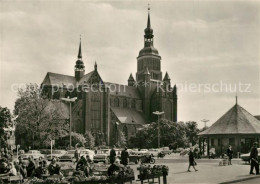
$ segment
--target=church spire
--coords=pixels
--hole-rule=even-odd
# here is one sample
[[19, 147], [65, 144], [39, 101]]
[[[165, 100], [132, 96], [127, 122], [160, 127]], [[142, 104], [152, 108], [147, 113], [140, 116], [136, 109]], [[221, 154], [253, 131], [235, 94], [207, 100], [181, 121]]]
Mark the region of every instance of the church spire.
[[147, 24], [147, 28], [151, 28], [150, 19], [150, 7], [148, 3], [148, 17]]
[[145, 45], [149, 46], [152, 45], [153, 45], [153, 36], [154, 38], [153, 33], [153, 29], [151, 28], [150, 13], [150, 7], [148, 3], [148, 13], [147, 26], [144, 31], [145, 33], [144, 38], [145, 36]]
[[81, 46], [81, 34], [80, 37], [80, 41], [78, 55], [78, 59], [82, 59]]
[[75, 77], [78, 82], [82, 77], [83, 77], [85, 72], [85, 68], [84, 63], [82, 59], [81, 46], [81, 35], [80, 37], [80, 41], [78, 55], [78, 61], [77, 59], [76, 64], [74, 68], [75, 73]]

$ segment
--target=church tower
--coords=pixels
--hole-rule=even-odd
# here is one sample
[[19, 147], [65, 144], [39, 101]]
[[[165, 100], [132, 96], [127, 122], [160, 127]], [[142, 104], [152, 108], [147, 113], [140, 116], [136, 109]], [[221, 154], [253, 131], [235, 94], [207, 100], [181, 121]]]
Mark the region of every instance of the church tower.
[[144, 82], [143, 72], [144, 73], [146, 69], [147, 66], [151, 76], [152, 81], [153, 80], [162, 80], [161, 63], [161, 57], [159, 54], [157, 49], [155, 48], [154, 47], [154, 40], [153, 29], [151, 28], [150, 13], [150, 8], [148, 8], [148, 15], [147, 26], [144, 31], [145, 35], [144, 36], [144, 48], [139, 52], [139, 56], [137, 58], [137, 66], [136, 81], [139, 82]]
[[75, 77], [78, 82], [84, 75], [85, 73], [85, 68], [84, 63], [82, 59], [81, 46], [81, 37], [80, 40], [78, 55], [78, 60], [76, 62], [75, 69], [74, 67], [75, 73]]

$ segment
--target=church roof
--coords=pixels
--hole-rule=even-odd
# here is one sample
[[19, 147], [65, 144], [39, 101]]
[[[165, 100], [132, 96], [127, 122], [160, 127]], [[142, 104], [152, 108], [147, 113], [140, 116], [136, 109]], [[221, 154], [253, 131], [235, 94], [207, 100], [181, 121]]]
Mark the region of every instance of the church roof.
[[82, 85], [80, 84], [84, 84], [84, 81], [87, 81], [91, 78], [92, 74], [96, 71], [91, 71], [93, 72], [90, 72], [86, 74], [79, 80], [79, 84]]
[[106, 82], [104, 83], [107, 88], [108, 86], [110, 90], [110, 94], [112, 95], [119, 96], [123, 96], [131, 98], [135, 98], [140, 99], [141, 97], [137, 88], [133, 86], [130, 86], [118, 84]]
[[74, 76], [70, 76], [56, 73], [48, 72], [45, 77], [43, 83], [42, 81], [42, 85], [50, 85], [61, 86], [61, 87], [65, 85], [67, 86], [68, 85], [74, 85], [76, 84], [76, 80]]
[[[53, 85], [63, 87], [64, 85], [66, 86], [73, 85], [75, 88], [76, 82], [76, 80], [74, 76], [65, 75], [61, 74], [48, 72], [45, 77], [43, 83], [42, 81], [42, 85]], [[80, 79], [79, 84], [81, 85], [85, 82], [83, 81], [87, 81], [91, 78], [92, 74], [96, 71], [92, 71], [86, 74]]]
[[258, 116], [253, 116], [260, 121], [260, 115], [256, 115]]
[[258, 120], [252, 115], [239, 105], [235, 104], [234, 106], [219, 119], [210, 127], [204, 131], [198, 134], [201, 135], [211, 135], [222, 134], [220, 135], [227, 134], [260, 134], [260, 121]]
[[138, 58], [139, 57], [148, 55], [152, 55], [159, 56], [160, 58], [158, 50], [151, 45], [150, 46], [146, 46], [141, 50], [140, 50]]
[[114, 113], [120, 122], [124, 124], [145, 124], [145, 119], [142, 112], [140, 112], [134, 109], [127, 108], [115, 107], [111, 107], [111, 109]]

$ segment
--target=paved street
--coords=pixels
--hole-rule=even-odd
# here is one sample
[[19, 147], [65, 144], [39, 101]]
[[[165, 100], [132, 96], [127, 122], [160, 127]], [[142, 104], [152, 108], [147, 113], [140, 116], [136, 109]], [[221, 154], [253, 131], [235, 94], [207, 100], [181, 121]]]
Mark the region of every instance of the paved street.
[[[169, 175], [167, 178], [169, 184], [176, 183], [235, 183], [259, 183], [260, 178], [257, 176], [249, 175], [250, 166], [239, 159], [233, 159], [233, 165], [229, 166], [219, 166], [220, 159], [201, 159], [197, 160], [198, 166], [197, 165], [198, 172], [195, 172], [191, 167], [191, 172], [187, 172], [188, 164], [188, 157], [186, 156], [182, 157], [176, 154], [174, 155], [168, 155], [163, 159], [156, 159], [156, 164], [166, 164], [169, 168]], [[130, 166], [134, 169], [135, 175], [137, 181], [137, 176], [139, 172], [136, 168], [140, 166], [132, 163]], [[62, 163], [67, 165], [67, 164], [71, 165], [71, 163]], [[135, 182], [136, 184], [138, 183], [140, 184], [140, 182]]]

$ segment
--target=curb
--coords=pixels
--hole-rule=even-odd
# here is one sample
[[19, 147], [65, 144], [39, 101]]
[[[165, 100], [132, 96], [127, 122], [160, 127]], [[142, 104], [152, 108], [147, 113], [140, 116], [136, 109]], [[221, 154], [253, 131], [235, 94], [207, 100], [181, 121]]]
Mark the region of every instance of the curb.
[[249, 180], [253, 179], [260, 178], [260, 175], [255, 175], [257, 176], [246, 177], [248, 178], [243, 178], [235, 180], [218, 183], [221, 184], [227, 184], [240, 182]]

